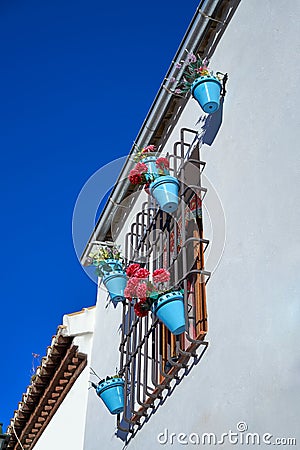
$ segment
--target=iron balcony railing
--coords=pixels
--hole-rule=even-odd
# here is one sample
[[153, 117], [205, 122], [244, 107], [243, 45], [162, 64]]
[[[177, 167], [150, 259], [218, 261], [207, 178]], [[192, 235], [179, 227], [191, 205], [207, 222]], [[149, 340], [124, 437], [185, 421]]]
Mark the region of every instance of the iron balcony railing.
[[[125, 238], [125, 257], [128, 262], [140, 262], [152, 270], [163, 267], [171, 272], [171, 285], [176, 289], [184, 289], [184, 301], [186, 324], [186, 332], [176, 337], [152, 314], [141, 319], [135, 315], [132, 304], [127, 300], [123, 302], [123, 310], [120, 349], [120, 371], [125, 381], [125, 403], [124, 412], [117, 417], [117, 426], [120, 431], [134, 433], [173, 390], [175, 387], [202, 357], [208, 344], [205, 340], [207, 331], [206, 284], [210, 277], [210, 273], [204, 270], [204, 256], [210, 242], [203, 238], [202, 203], [207, 191], [201, 184], [201, 174], [205, 167], [205, 162], [201, 161], [196, 131], [182, 128], [180, 141], [175, 143], [173, 153], [169, 155], [171, 173], [180, 180], [179, 206], [176, 212], [171, 215], [160, 210], [151, 196], [142, 205]], [[193, 143], [186, 143], [185, 138], [187, 133], [194, 136]]]

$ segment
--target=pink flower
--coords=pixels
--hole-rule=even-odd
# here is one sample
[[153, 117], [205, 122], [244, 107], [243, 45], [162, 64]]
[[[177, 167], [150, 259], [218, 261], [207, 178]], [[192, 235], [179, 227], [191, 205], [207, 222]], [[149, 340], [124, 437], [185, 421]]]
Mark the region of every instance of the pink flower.
[[124, 295], [130, 302], [132, 299], [131, 292], [129, 288], [127, 286], [124, 291]]
[[187, 57], [186, 62], [191, 63], [193, 63], [197, 61], [197, 60], [196, 56], [192, 53], [189, 53]]
[[127, 286], [130, 287], [136, 287], [139, 283], [140, 282], [139, 278], [138, 278], [134, 276], [134, 277], [129, 278], [127, 282]]
[[156, 269], [153, 273], [153, 281], [157, 283], [161, 282], [165, 282], [169, 281], [170, 277], [170, 272], [165, 269]]
[[128, 277], [133, 277], [138, 269], [140, 269], [140, 264], [136, 263], [132, 263], [134, 264], [130, 264], [126, 270], [126, 273]]
[[150, 146], [145, 146], [147, 147], [143, 148], [142, 153], [145, 153], [152, 152], [156, 151], [156, 149], [155, 145], [148, 145]]
[[156, 160], [156, 167], [163, 169], [169, 169], [169, 163], [168, 159], [164, 157], [161, 157]]
[[148, 169], [146, 164], [142, 162], [138, 162], [136, 165], [134, 170], [135, 170], [141, 175], [147, 172], [148, 170]]
[[128, 297], [136, 297], [136, 290], [140, 281], [138, 278], [132, 277], [133, 278], [129, 278], [129, 279], [127, 282], [126, 288], [124, 289], [127, 289], [126, 292], [127, 295], [126, 296], [128, 295]]
[[135, 272], [135, 277], [139, 278], [140, 279], [144, 279], [148, 277], [150, 273], [147, 269], [143, 268], [141, 268]]
[[145, 283], [141, 283], [137, 286], [136, 293], [138, 298], [143, 299], [147, 297], [147, 284]]

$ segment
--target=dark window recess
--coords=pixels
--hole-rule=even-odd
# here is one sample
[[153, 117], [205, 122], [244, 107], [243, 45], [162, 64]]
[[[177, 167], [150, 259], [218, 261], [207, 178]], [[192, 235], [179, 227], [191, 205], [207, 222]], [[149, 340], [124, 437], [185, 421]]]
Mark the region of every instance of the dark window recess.
[[[201, 358], [209, 344], [204, 340], [207, 332], [206, 284], [211, 274], [204, 270], [204, 257], [209, 241], [203, 238], [202, 209], [202, 202], [207, 190], [201, 186], [201, 174], [206, 164], [200, 160], [200, 150], [198, 144], [197, 133], [192, 130], [185, 129], [181, 131], [181, 140], [174, 145], [174, 153], [170, 155], [171, 175], [175, 175], [181, 182], [179, 207], [176, 213], [171, 216], [157, 208], [154, 200], [149, 196], [148, 202], [144, 203], [129, 231], [126, 236], [125, 255], [128, 261], [142, 262], [151, 270], [162, 267], [170, 269], [172, 287], [184, 290], [184, 298], [186, 322], [186, 332], [179, 336], [175, 336], [149, 312], [148, 317], [138, 318], [133, 311], [133, 306], [127, 300], [123, 305], [122, 331], [120, 347], [120, 368], [125, 380], [125, 407], [122, 416], [118, 414], [117, 425], [119, 430], [134, 433], [165, 400], [173, 391], [176, 386]], [[185, 144], [185, 133], [192, 133], [195, 138], [192, 144]]]

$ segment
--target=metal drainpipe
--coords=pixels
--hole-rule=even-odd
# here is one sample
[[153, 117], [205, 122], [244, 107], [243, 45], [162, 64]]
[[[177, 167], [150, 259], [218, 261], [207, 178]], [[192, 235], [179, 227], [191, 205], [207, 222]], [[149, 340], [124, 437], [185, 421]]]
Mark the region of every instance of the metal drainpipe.
[[[120, 179], [126, 177], [126, 174], [130, 171], [134, 164], [130, 159], [134, 150], [133, 146], [126, 161], [113, 191], [106, 204], [97, 224], [81, 257], [81, 262], [84, 266], [91, 247], [91, 241], [97, 240], [103, 240], [110, 226], [110, 218], [116, 208], [116, 206], [123, 198], [130, 184], [127, 178], [119, 183]], [[208, 16], [212, 15], [216, 7], [220, 2], [220, 0], [205, 0], [200, 2], [195, 14], [174, 58], [174, 61], [179, 61], [186, 56], [186, 49], [194, 53], [199, 44], [199, 38], [205, 30], [209, 19], [202, 16], [197, 10], [204, 8], [202, 12]], [[136, 139], [136, 145], [141, 146], [150, 141], [155, 131], [162, 114], [171, 98], [169, 93], [164, 88], [162, 83], [151, 107]], [[172, 63], [165, 78], [170, 78], [175, 74], [176, 69]]]

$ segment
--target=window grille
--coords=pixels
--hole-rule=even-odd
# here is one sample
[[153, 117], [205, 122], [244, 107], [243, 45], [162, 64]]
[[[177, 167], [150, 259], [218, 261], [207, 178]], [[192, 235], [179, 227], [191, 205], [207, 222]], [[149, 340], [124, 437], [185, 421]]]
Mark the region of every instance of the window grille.
[[[123, 414], [117, 417], [118, 430], [134, 433], [135, 426], [140, 427], [151, 414], [165, 399], [164, 393], [169, 394], [199, 360], [203, 356], [208, 344], [205, 339], [208, 328], [207, 323], [206, 294], [205, 287], [211, 273], [204, 270], [204, 256], [210, 241], [203, 238], [202, 203], [207, 190], [201, 185], [201, 174], [205, 167], [205, 162], [201, 161], [197, 133], [188, 129], [181, 129], [181, 140], [175, 143], [173, 154], [169, 155], [171, 175], [176, 176], [180, 182], [180, 200], [178, 210], [172, 216], [158, 208], [151, 196], [142, 206], [125, 238], [125, 256], [127, 261], [143, 263], [150, 270], [163, 267], [168, 268], [171, 274], [171, 285], [176, 289], [184, 289], [184, 301], [186, 321], [186, 332], [178, 336], [173, 335], [151, 312], [147, 317], [140, 318], [135, 315], [132, 304], [128, 301], [123, 303], [123, 310], [120, 348], [120, 370], [125, 380], [125, 405]], [[194, 135], [194, 141], [191, 145], [185, 142], [187, 133]]]

